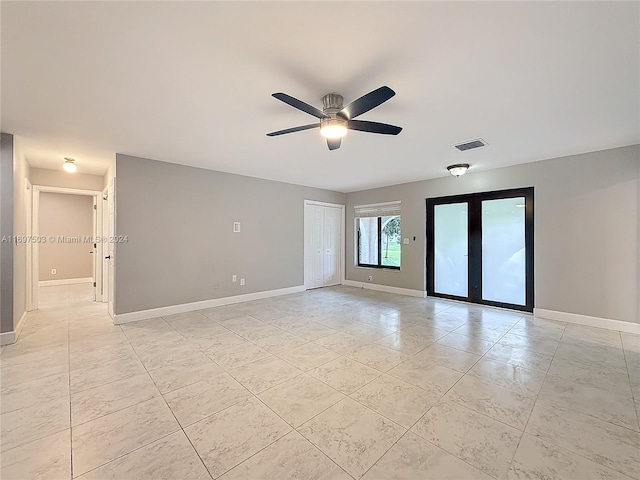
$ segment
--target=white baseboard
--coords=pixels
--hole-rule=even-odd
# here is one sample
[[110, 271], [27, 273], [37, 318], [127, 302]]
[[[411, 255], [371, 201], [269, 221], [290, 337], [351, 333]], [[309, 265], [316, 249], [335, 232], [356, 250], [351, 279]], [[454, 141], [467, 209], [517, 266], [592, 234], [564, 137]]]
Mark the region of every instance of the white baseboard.
[[16, 340], [18, 339], [24, 326], [26, 322], [25, 321], [27, 316], [27, 312], [25, 310], [22, 315], [18, 323], [14, 328], [15, 336]]
[[27, 314], [26, 310], [22, 315], [17, 324], [11, 332], [0, 333], [0, 346], [8, 345], [15, 343], [20, 334], [22, 329], [24, 325]]
[[89, 283], [93, 283], [93, 277], [86, 277], [84, 278], [60, 279], [39, 281], [39, 286], [67, 285]]
[[8, 345], [11, 344], [15, 343], [16, 339], [16, 336], [15, 331], [9, 331], [11, 332], [0, 333], [0, 346]]
[[343, 285], [359, 288], [369, 289], [372, 290], [409, 296], [422, 298], [426, 298], [426, 292], [421, 290], [415, 290], [403, 288], [371, 283], [365, 282], [360, 282], [349, 280], [344, 280]]
[[603, 318], [571, 313], [548, 310], [544, 309], [534, 308], [533, 315], [537, 317], [564, 322], [588, 326], [612, 330], [635, 334], [640, 334], [640, 324], [635, 323]]
[[295, 293], [304, 292], [305, 286], [296, 286], [285, 288], [265, 291], [202, 301], [164, 307], [115, 315], [113, 323], [117, 325], [131, 322], [168, 315], [178, 314], [226, 305], [239, 303]]

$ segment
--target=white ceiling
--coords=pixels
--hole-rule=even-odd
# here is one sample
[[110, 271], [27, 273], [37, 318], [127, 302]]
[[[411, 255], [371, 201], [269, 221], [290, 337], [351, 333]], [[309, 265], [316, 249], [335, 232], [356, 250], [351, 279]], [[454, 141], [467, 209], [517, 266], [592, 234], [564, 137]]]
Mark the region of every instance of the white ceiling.
[[[447, 175], [445, 166], [465, 161], [478, 170], [640, 143], [640, 3], [636, 2], [442, 2], [316, 2], [1, 2], [2, 130], [23, 137], [25, 154], [33, 167], [60, 168], [64, 155], [76, 157], [80, 172], [102, 174], [116, 152], [305, 185], [348, 191]], [[349, 132], [340, 150], [330, 152], [316, 129], [272, 138], [266, 132], [314, 122], [314, 118], [270, 97], [279, 90], [319, 107], [322, 95], [338, 91], [348, 102], [384, 84], [398, 92], [391, 100], [359, 118], [404, 126], [398, 137]], [[489, 146], [461, 154], [450, 145], [482, 136]]]

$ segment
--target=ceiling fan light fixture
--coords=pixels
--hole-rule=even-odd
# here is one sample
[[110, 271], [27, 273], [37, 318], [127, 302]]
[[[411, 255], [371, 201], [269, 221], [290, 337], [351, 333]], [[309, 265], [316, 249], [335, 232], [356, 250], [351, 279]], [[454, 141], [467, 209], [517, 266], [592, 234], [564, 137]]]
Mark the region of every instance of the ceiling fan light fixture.
[[447, 167], [447, 170], [454, 176], [458, 177], [465, 174], [469, 168], [471, 166], [468, 164], [455, 164]]
[[63, 168], [66, 172], [71, 173], [73, 173], [77, 171], [77, 166], [74, 159], [69, 157], [64, 157], [65, 161], [63, 164]]
[[346, 121], [338, 118], [330, 118], [332, 119], [321, 120], [321, 125], [320, 132], [324, 137], [334, 139], [341, 138], [345, 136], [347, 132], [347, 128]]

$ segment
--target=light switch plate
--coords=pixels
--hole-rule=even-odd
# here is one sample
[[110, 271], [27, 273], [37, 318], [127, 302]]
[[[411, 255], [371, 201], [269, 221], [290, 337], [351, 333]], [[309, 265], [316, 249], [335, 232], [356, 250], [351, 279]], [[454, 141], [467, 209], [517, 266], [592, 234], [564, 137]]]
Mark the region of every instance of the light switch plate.
[[409, 238], [403, 238], [403, 244], [409, 244]]
[[241, 222], [234, 222], [233, 225], [233, 232], [236, 233], [240, 233], [241, 231]]

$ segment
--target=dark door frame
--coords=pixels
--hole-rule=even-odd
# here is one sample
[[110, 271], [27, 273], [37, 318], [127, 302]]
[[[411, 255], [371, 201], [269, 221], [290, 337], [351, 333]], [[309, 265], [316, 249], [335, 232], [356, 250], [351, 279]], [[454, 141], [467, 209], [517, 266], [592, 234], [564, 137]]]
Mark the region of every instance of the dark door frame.
[[[427, 273], [427, 295], [432, 296], [530, 312], [534, 309], [534, 187], [529, 187], [512, 189], [430, 198], [426, 198]], [[522, 305], [511, 304], [486, 300], [482, 300], [482, 201], [502, 199], [515, 197], [525, 197], [525, 272], [526, 304]], [[434, 206], [439, 205], [457, 203], [468, 202], [468, 297], [462, 297], [435, 292], [435, 280], [434, 275], [435, 265], [434, 242]]]

